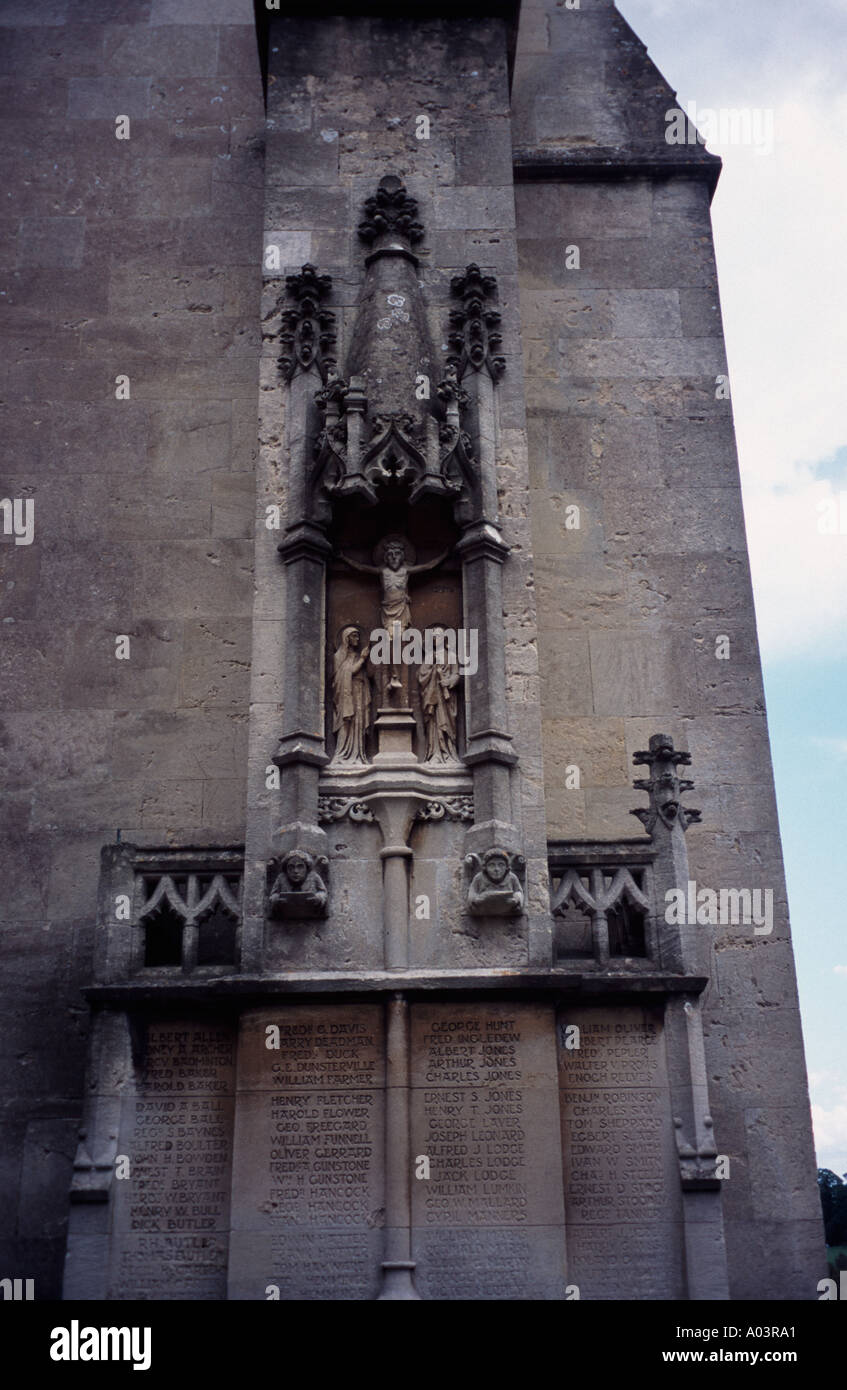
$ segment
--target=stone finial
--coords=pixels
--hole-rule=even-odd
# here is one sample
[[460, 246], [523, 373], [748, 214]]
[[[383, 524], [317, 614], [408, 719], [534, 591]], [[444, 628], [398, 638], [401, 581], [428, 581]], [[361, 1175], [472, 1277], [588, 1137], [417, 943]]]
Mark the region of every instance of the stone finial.
[[485, 368], [495, 382], [505, 370], [505, 359], [500, 353], [502, 338], [500, 331], [501, 315], [489, 302], [497, 292], [497, 282], [493, 275], [484, 275], [477, 263], [470, 263], [464, 274], [451, 280], [451, 293], [463, 299], [463, 307], [450, 312], [449, 350], [448, 363], [455, 363], [459, 381], [468, 369], [478, 372]]
[[369, 244], [384, 236], [398, 237], [413, 245], [422, 240], [424, 233], [423, 225], [417, 220], [418, 208], [417, 201], [409, 195], [401, 179], [395, 175], [386, 175], [380, 181], [376, 195], [367, 199], [364, 205], [364, 217], [358, 228], [359, 237]]
[[661, 733], [650, 737], [649, 750], [636, 752], [633, 756], [635, 766], [647, 764], [651, 772], [650, 778], [634, 780], [633, 787], [649, 792], [650, 804], [648, 808], [635, 809], [630, 813], [640, 819], [651, 836], [658, 822], [672, 830], [677, 823], [683, 831], [701, 820], [701, 811], [681, 806], [680, 795], [694, 787], [694, 782], [677, 777], [677, 766], [690, 766], [691, 758], [689, 753], [675, 750], [672, 738]]
[[314, 266], [308, 263], [302, 266], [301, 273], [286, 277], [286, 295], [296, 303], [283, 309], [280, 342], [283, 349], [279, 361], [283, 376], [290, 381], [298, 368], [306, 373], [315, 366], [324, 382], [335, 364], [336, 334], [334, 312], [320, 306], [333, 287], [330, 275], [320, 275]]

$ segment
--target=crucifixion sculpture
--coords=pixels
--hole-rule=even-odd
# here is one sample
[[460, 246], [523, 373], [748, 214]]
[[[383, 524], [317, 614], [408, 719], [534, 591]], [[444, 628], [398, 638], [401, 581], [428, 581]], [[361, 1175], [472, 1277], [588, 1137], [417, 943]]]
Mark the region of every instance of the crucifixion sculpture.
[[[385, 537], [379, 542], [374, 551], [375, 565], [363, 564], [342, 553], [340, 557], [347, 565], [361, 573], [379, 576], [381, 587], [381, 616], [383, 629], [389, 634], [393, 647], [396, 640], [399, 644], [406, 629], [411, 626], [411, 604], [409, 592], [409, 580], [411, 576], [433, 570], [443, 562], [449, 552], [445, 551], [432, 560], [421, 564], [410, 563], [414, 556], [411, 546], [404, 537], [392, 534]], [[393, 663], [388, 666], [382, 692], [383, 702], [387, 704], [397, 700], [397, 694], [407, 690], [402, 667]]]

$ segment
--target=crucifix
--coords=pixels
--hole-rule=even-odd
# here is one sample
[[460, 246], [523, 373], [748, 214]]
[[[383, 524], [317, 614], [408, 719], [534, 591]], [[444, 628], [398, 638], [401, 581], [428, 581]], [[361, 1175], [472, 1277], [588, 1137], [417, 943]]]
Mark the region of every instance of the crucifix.
[[[411, 625], [411, 606], [409, 592], [409, 580], [411, 576], [433, 570], [445, 560], [448, 554], [446, 550], [432, 560], [421, 564], [409, 563], [410, 544], [401, 536], [389, 534], [379, 542], [374, 552], [375, 565], [366, 565], [340, 553], [340, 558], [352, 568], [362, 573], [379, 576], [381, 585], [381, 614], [383, 629], [389, 634], [393, 655], [398, 650], [403, 634]], [[403, 667], [391, 662], [383, 679], [383, 701], [386, 706], [398, 703], [398, 691], [405, 694], [404, 704], [408, 705], [408, 680]]]

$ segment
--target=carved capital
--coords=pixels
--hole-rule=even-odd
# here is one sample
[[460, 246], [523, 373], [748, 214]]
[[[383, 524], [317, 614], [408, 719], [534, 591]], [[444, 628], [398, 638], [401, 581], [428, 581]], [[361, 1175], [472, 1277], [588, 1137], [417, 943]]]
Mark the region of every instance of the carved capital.
[[89, 1143], [86, 1129], [80, 1129], [78, 1146], [73, 1164], [70, 1198], [73, 1203], [104, 1202], [108, 1200], [117, 1154], [117, 1134], [112, 1132], [99, 1152], [94, 1157], [94, 1145]]
[[447, 820], [467, 822], [473, 822], [474, 814], [474, 801], [473, 796], [469, 795], [440, 800], [429, 801], [417, 811], [416, 819], [420, 821], [436, 821]]
[[276, 547], [287, 565], [302, 560], [306, 560], [317, 563], [325, 563], [332, 552], [332, 548], [322, 528], [309, 522], [303, 522], [289, 527], [284, 538]]
[[341, 820], [348, 816], [353, 822], [362, 823], [373, 823], [375, 819], [373, 813], [365, 802], [355, 797], [347, 798], [326, 795], [318, 798], [318, 822], [324, 824]]
[[456, 551], [460, 556], [463, 563], [468, 563], [481, 559], [503, 565], [510, 552], [510, 547], [504, 540], [498, 528], [487, 520], [473, 523], [466, 528], [456, 546]]

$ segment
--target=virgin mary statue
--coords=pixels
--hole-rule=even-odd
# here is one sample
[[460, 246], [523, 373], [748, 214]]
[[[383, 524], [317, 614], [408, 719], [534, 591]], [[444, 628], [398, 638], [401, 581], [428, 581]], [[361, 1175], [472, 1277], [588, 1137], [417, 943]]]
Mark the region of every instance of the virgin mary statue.
[[370, 723], [371, 695], [369, 678], [365, 669], [369, 653], [368, 646], [360, 651], [361, 638], [356, 626], [348, 625], [342, 629], [339, 644], [334, 655], [333, 683], [333, 730], [337, 736], [333, 762], [366, 763], [365, 740]]

